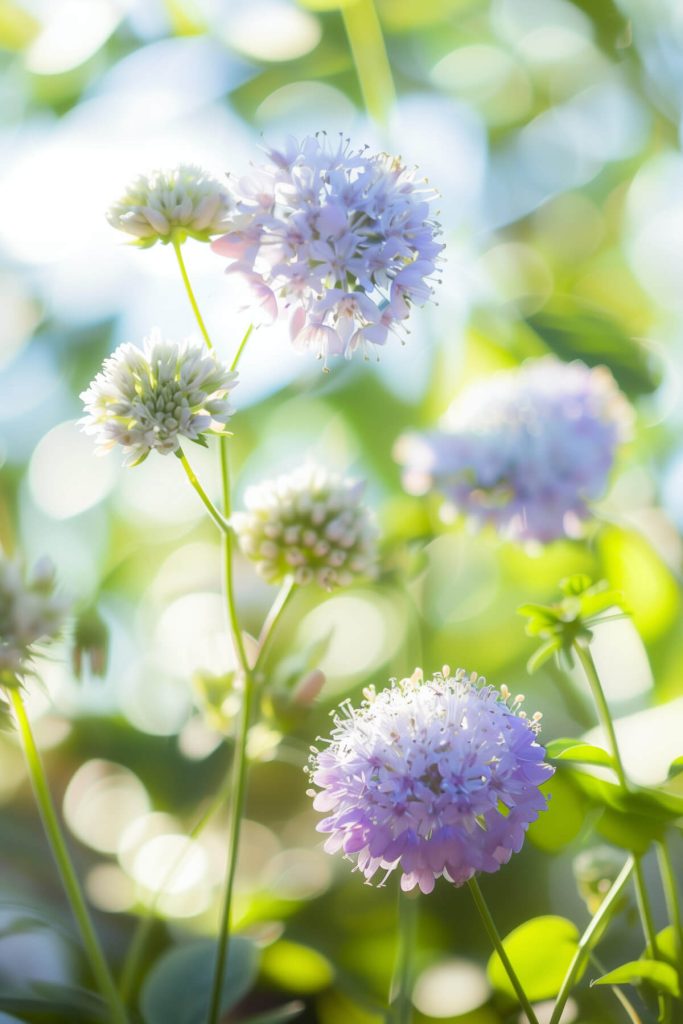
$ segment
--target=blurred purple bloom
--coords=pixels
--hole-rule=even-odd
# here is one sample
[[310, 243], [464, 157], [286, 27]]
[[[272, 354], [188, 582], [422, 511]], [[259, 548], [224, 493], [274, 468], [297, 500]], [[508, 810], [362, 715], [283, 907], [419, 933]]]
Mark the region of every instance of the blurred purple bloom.
[[423, 682], [421, 670], [377, 694], [370, 688], [359, 710], [344, 702], [327, 746], [311, 756], [310, 775], [320, 791], [311, 791], [316, 810], [330, 812], [317, 829], [330, 834], [324, 848], [331, 853], [342, 850], [369, 881], [380, 869], [387, 874], [400, 869], [402, 890], [418, 887], [425, 893], [431, 892], [438, 876], [461, 886], [477, 872], [494, 872], [522, 847], [527, 827], [547, 805], [539, 786], [551, 776], [553, 769], [543, 761], [545, 751], [536, 741], [540, 713], [529, 720], [520, 710], [521, 696], [511, 701], [506, 686], [497, 691], [481, 678], [458, 670], [453, 678], [445, 667], [443, 673]]
[[433, 487], [443, 492], [459, 512], [478, 525], [490, 523], [511, 539], [545, 541], [578, 534], [581, 521], [589, 516], [589, 503], [603, 495], [619, 444], [630, 437], [634, 413], [606, 367], [589, 368], [579, 361], [566, 364], [548, 356], [498, 374], [472, 386], [456, 398], [447, 413], [441, 429], [425, 435], [404, 435], [397, 444], [396, 457], [404, 466], [404, 485], [410, 493], [422, 494]]
[[228, 270], [245, 306], [255, 301], [265, 319], [272, 321], [282, 309], [290, 312], [292, 340], [296, 348], [313, 350], [321, 359], [340, 354], [349, 358], [358, 349], [366, 352], [368, 344], [381, 346], [409, 315], [411, 304], [424, 304], [432, 295], [431, 283], [443, 245], [437, 241], [439, 227], [430, 217], [430, 205], [437, 193], [392, 157], [351, 150], [346, 139], [333, 148], [314, 136], [300, 142], [290, 138], [284, 151], [269, 150], [270, 163], [234, 185], [234, 229], [212, 244], [214, 251], [232, 261]]

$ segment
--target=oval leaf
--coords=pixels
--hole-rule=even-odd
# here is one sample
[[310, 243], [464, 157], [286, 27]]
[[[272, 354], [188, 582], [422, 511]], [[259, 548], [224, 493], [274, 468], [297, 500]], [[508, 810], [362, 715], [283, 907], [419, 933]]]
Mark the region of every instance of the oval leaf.
[[555, 760], [561, 760], [615, 769], [615, 763], [613, 758], [607, 751], [600, 747], [591, 744], [569, 740], [559, 739], [550, 742], [546, 748], [547, 755]]
[[[203, 1024], [208, 1014], [216, 955], [216, 943], [211, 940], [203, 940], [172, 949], [158, 960], [145, 980], [141, 998], [141, 1007], [145, 1024]], [[253, 943], [237, 935], [230, 940], [220, 1006], [221, 1013], [225, 1013], [248, 992], [255, 979], [258, 968], [258, 955]]]
[[[549, 915], [532, 919], [512, 931], [503, 941], [504, 948], [530, 1001], [534, 1002], [552, 998], [558, 994], [570, 964], [578, 949], [579, 931], [572, 922], [559, 916]], [[498, 954], [494, 953], [488, 963], [487, 973], [492, 987], [517, 1003], [517, 998]]]
[[649, 983], [659, 991], [670, 995], [679, 998], [681, 993], [678, 975], [674, 967], [667, 963], [645, 959], [627, 963], [609, 972], [590, 984], [599, 985], [607, 984], [611, 985], [628, 984], [636, 986], [645, 981]]

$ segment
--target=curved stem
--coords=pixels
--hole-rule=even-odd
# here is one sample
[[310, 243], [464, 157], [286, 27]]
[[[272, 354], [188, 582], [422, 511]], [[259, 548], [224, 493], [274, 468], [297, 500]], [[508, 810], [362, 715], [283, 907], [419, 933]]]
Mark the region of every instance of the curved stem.
[[191, 467], [182, 449], [178, 447], [176, 455], [181, 463], [191, 485], [200, 498], [215, 525], [219, 528], [223, 534], [229, 534], [231, 529], [228, 522], [211, 501], [199, 481]]
[[468, 881], [469, 888], [488, 935], [498, 955], [530, 1024], [539, 1024], [538, 1020], [505, 950], [503, 942], [476, 878], [474, 877]]
[[550, 1020], [550, 1024], [559, 1024], [565, 1006], [576, 980], [614, 913], [618, 908], [620, 896], [634, 871], [635, 865], [635, 857], [629, 857], [580, 939], [577, 950], [570, 964], [557, 997]]
[[245, 333], [239, 345], [230, 367], [231, 372], [236, 371], [241, 357], [253, 330], [253, 324], [250, 324]]
[[683, 923], [677, 882], [666, 834], [657, 845], [657, 850], [661, 876], [670, 920], [674, 931], [674, 946], [677, 962], [683, 962]]
[[92, 923], [86, 903], [61, 830], [38, 749], [35, 742], [28, 717], [18, 688], [8, 687], [6, 693], [14, 712], [23, 747], [29, 775], [47, 837], [55, 860], [75, 919], [78, 925], [90, 965], [100, 991], [109, 1006], [112, 1024], [127, 1024], [127, 1017]]
[[192, 308], [199, 327], [208, 348], [212, 350], [213, 346], [209, 334], [202, 317], [189, 279], [182, 254], [181, 244], [174, 239], [172, 244], [175, 252], [183, 282]]
[[169, 867], [146, 910], [145, 916], [140, 919], [132, 939], [124, 962], [119, 984], [119, 991], [124, 1003], [130, 999], [140, 971], [140, 965], [155, 919], [155, 911], [162, 893], [178, 871], [191, 847], [191, 841], [197, 838], [214, 815], [222, 806], [228, 794], [231, 779], [229, 775], [207, 808], [191, 828], [187, 836], [188, 842]]
[[387, 54], [381, 26], [373, 0], [357, 0], [342, 5], [342, 15], [365, 104], [369, 114], [377, 122], [382, 125], [386, 123], [387, 117], [395, 98], [395, 92], [391, 69]]
[[399, 889], [398, 900], [398, 925], [396, 961], [390, 991], [387, 1024], [410, 1024], [412, 1016], [412, 997], [413, 969], [419, 906], [419, 895], [415, 893], [406, 893]]
[[[623, 1007], [632, 1024], [643, 1024], [642, 1020], [632, 1003], [618, 985], [615, 985], [610, 987], [615, 997]], [[600, 971], [601, 975], [607, 973], [607, 968], [598, 958], [595, 954], [591, 953], [589, 959], [596, 967]]]
[[615, 763], [615, 768], [619, 783], [623, 790], [628, 791], [629, 786], [623, 765], [611, 713], [601, 684], [595, 663], [589, 648], [580, 643], [575, 643], [573, 648], [585, 672], [597, 710], [599, 719], [608, 739], [611, 754]]
[[[631, 790], [622, 761], [612, 717], [590, 649], [580, 642], [576, 642], [573, 648], [583, 668], [589, 683], [601, 724], [606, 733], [620, 787], [625, 794]], [[640, 857], [634, 855], [634, 877], [638, 909], [649, 954], [655, 959], [661, 959], [657, 944], [655, 926]], [[665, 1022], [669, 1020], [670, 1008], [670, 1000], [659, 994], [658, 999], [658, 1022]]]
[[290, 598], [295, 591], [296, 585], [293, 579], [290, 575], [283, 582], [275, 601], [269, 610], [258, 638], [259, 650], [255, 667], [261, 667], [265, 660], [267, 651], [276, 628]]
[[208, 1020], [209, 1024], [217, 1024], [220, 1016], [221, 996], [227, 961], [234, 884], [241, 826], [245, 803], [248, 766], [247, 752], [248, 738], [254, 695], [253, 681], [250, 674], [245, 673], [244, 686], [239, 729], [236, 741], [235, 758], [233, 767], [227, 864], [217, 946], [216, 961]]

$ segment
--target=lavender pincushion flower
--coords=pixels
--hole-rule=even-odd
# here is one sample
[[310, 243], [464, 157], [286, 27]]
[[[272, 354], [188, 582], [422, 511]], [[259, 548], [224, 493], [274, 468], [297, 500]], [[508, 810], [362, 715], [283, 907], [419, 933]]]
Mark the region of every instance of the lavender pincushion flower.
[[450, 406], [441, 429], [425, 435], [405, 435], [397, 444], [396, 457], [404, 466], [404, 484], [411, 493], [423, 493], [433, 487], [444, 493], [456, 509], [477, 525], [491, 523], [511, 539], [547, 542], [563, 536], [576, 535], [581, 521], [590, 516], [589, 504], [604, 493], [619, 445], [630, 437], [634, 413], [606, 367], [589, 368], [579, 361], [565, 364], [551, 356], [526, 362], [520, 368], [501, 372], [466, 389]]
[[316, 810], [330, 813], [317, 827], [329, 835], [324, 848], [331, 853], [342, 850], [370, 882], [378, 871], [401, 871], [401, 889], [431, 892], [438, 876], [460, 886], [478, 872], [495, 872], [521, 849], [527, 827], [547, 805], [539, 786], [552, 775], [553, 769], [543, 761], [545, 750], [536, 741], [540, 713], [530, 720], [519, 710], [522, 697], [511, 700], [507, 688], [494, 689], [481, 678], [458, 670], [453, 678], [445, 667], [443, 673], [423, 682], [421, 670], [377, 694], [370, 688], [360, 709], [354, 709], [348, 700], [342, 704], [326, 748], [312, 752], [309, 773], [319, 792], [311, 790]]
[[395, 332], [409, 315], [411, 304], [424, 304], [432, 294], [431, 282], [443, 245], [437, 241], [439, 230], [429, 208], [437, 193], [423, 181], [418, 181], [398, 159], [353, 150], [343, 138], [335, 148], [315, 136], [301, 140], [289, 139], [284, 151], [269, 150], [270, 163], [234, 185], [236, 227], [211, 245], [214, 251], [232, 261], [227, 271], [243, 292], [246, 306], [261, 308], [272, 321], [281, 309], [291, 312], [290, 332], [295, 348], [312, 350], [325, 361], [329, 355], [351, 356], [356, 350], [385, 345], [389, 332]]

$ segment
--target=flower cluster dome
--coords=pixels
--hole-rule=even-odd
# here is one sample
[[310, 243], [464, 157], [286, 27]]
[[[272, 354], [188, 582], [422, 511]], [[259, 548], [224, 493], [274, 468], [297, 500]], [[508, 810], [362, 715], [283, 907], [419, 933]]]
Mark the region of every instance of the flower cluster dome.
[[316, 136], [297, 141], [291, 138], [283, 151], [269, 150], [270, 162], [234, 185], [236, 227], [211, 245], [214, 250], [231, 261], [227, 271], [243, 293], [246, 305], [261, 308], [265, 317], [273, 320], [281, 310], [289, 311], [291, 337], [295, 348], [312, 350], [321, 358], [367, 350], [368, 345], [382, 346], [407, 318], [412, 304], [424, 304], [432, 295], [431, 283], [441, 250], [438, 227], [430, 212], [436, 192], [403, 166], [399, 159], [352, 150], [343, 138], [336, 147]]
[[202, 242], [229, 229], [231, 222], [232, 201], [227, 185], [222, 184], [197, 166], [182, 164], [168, 170], [157, 170], [148, 175], [141, 175], [129, 184], [122, 196], [107, 211], [107, 219], [112, 226], [132, 236], [140, 247], [148, 247], [158, 242], [182, 241], [188, 235]]
[[84, 403], [86, 415], [80, 422], [85, 432], [95, 436], [99, 452], [104, 453], [120, 443], [126, 456], [124, 465], [137, 465], [153, 450], [166, 454], [177, 451], [183, 437], [200, 443], [205, 432], [222, 433], [232, 410], [227, 393], [237, 384], [237, 374], [229, 370], [204, 346], [189, 340], [178, 343], [164, 339], [155, 329], [144, 342], [144, 351], [128, 342], [122, 345], [108, 358], [90, 386], [80, 397]]
[[268, 582], [278, 582], [291, 574], [297, 584], [315, 583], [328, 590], [338, 586], [346, 586], [360, 578], [374, 575], [376, 558], [376, 530], [372, 517], [362, 502], [364, 483], [337, 475], [320, 466], [307, 464], [287, 475], [248, 488], [245, 495], [246, 512], [233, 514], [232, 522], [243, 552], [256, 563], [257, 570]]
[[19, 562], [0, 555], [0, 681], [9, 684], [25, 671], [35, 644], [56, 637], [62, 627], [68, 607], [68, 601], [55, 592], [55, 572], [50, 560], [40, 559], [29, 576], [25, 574]]
[[370, 687], [359, 710], [346, 701], [335, 716], [331, 737], [322, 750], [314, 749], [308, 771], [318, 790], [310, 790], [316, 810], [328, 813], [317, 829], [329, 835], [324, 848], [331, 853], [342, 850], [369, 881], [380, 871], [385, 872], [381, 884], [394, 869], [401, 873], [401, 889], [431, 892], [438, 876], [460, 886], [478, 872], [495, 872], [521, 849], [528, 826], [546, 806], [546, 798], [539, 788], [552, 774], [552, 768], [543, 761], [545, 750], [536, 742], [540, 713], [529, 720], [520, 709], [522, 697], [511, 698], [506, 686], [495, 690], [480, 677], [458, 670], [453, 677], [446, 666], [442, 673], [424, 681], [421, 670], [377, 693]]
[[590, 368], [578, 361], [567, 364], [551, 356], [524, 363], [520, 368], [501, 372], [466, 389], [451, 405], [439, 430], [425, 435], [409, 434], [399, 439], [395, 455], [404, 466], [404, 484], [411, 493], [421, 494], [433, 487], [443, 493], [457, 510], [477, 525], [491, 523], [510, 539], [544, 541], [577, 534], [581, 521], [590, 516], [589, 503], [603, 495], [620, 444], [630, 437], [634, 412], [605, 366]]

